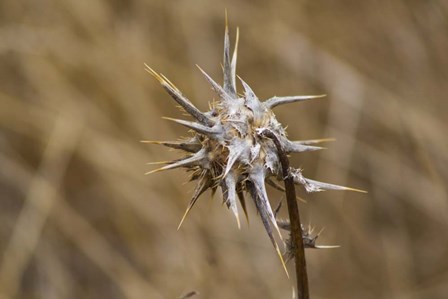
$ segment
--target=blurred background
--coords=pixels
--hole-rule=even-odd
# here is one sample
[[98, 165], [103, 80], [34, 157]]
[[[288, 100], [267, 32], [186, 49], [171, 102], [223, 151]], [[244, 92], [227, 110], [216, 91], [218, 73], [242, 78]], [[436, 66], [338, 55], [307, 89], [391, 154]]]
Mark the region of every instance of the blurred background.
[[[99, 0], [33, 1], [1, 0], [0, 5], [0, 298], [179, 298], [194, 290], [199, 298], [291, 298], [294, 279], [288, 280], [250, 201], [249, 206], [250, 223], [239, 230], [230, 211], [221, 205], [220, 195], [204, 194], [180, 230], [176, 229], [194, 189], [182, 169], [144, 176], [156, 166], [144, 163], [178, 158], [180, 154], [155, 145], [141, 144], [140, 140], [174, 140], [189, 133], [184, 128], [160, 118], [164, 116], [183, 118], [174, 102], [144, 69], [143, 62], [164, 74], [203, 111], [215, 95], [194, 65], [198, 64], [218, 81], [222, 80], [221, 69], [225, 8], [228, 12], [232, 44], [239, 25], [240, 39], [237, 73], [248, 82], [262, 100], [275, 95], [328, 94], [325, 99], [275, 108], [278, 120], [288, 127], [290, 139], [336, 138], [322, 151], [291, 156], [292, 165], [303, 168], [306, 177], [367, 190], [368, 194], [341, 192], [301, 194], [308, 202], [300, 205], [303, 222], [324, 230], [318, 243], [342, 245], [339, 249], [306, 251], [312, 298], [448, 298], [448, 200], [447, 191], [448, 113], [448, 1], [260, 1], [252, 3], [232, 0], [224, 1]], [[269, 190], [273, 205], [282, 198], [281, 192]]]

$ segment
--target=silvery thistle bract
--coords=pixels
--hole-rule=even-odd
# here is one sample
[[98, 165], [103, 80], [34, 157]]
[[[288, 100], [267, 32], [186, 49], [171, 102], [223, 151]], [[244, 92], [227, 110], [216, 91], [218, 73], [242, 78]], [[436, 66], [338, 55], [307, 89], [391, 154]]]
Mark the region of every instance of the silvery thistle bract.
[[[180, 141], [145, 141], [180, 150], [186, 153], [185, 157], [169, 162], [165, 166], [147, 173], [178, 168], [184, 168], [191, 173], [191, 180], [198, 182], [179, 227], [202, 193], [209, 189], [215, 192], [217, 188], [221, 188], [224, 202], [236, 217], [238, 227], [240, 227], [239, 214], [237, 205], [238, 200], [247, 218], [245, 192], [252, 198], [268, 235], [282, 261], [282, 257], [272, 231], [275, 230], [282, 239], [277, 221], [267, 195], [265, 183], [270, 184], [277, 188], [282, 188], [276, 181], [283, 182], [281, 167], [276, 148], [272, 140], [261, 137], [260, 131], [267, 129], [274, 133], [281, 142], [283, 149], [289, 154], [323, 149], [314, 145], [326, 140], [290, 141], [285, 130], [276, 118], [272, 109], [278, 106], [323, 97], [323, 95], [316, 95], [273, 97], [262, 102], [247, 83], [238, 77], [244, 89], [244, 93], [238, 93], [236, 85], [236, 69], [238, 38], [238, 29], [236, 36], [236, 43], [232, 58], [230, 58], [230, 52], [228, 28], [226, 24], [224, 40], [223, 85], [218, 84], [206, 73], [198, 67], [219, 99], [211, 103], [211, 111], [201, 112], [164, 75], [157, 73], [146, 64], [147, 71], [155, 77], [169, 94], [183, 109], [187, 113], [193, 117], [194, 121], [166, 118], [190, 129], [193, 133], [191, 138]], [[355, 189], [316, 181], [303, 177], [301, 169], [291, 169], [289, 174], [293, 176], [295, 184], [302, 185], [307, 192], [316, 192], [326, 190], [344, 190], [361, 191]], [[304, 230], [305, 240], [311, 240]], [[318, 248], [314, 243], [315, 237], [310, 247]]]

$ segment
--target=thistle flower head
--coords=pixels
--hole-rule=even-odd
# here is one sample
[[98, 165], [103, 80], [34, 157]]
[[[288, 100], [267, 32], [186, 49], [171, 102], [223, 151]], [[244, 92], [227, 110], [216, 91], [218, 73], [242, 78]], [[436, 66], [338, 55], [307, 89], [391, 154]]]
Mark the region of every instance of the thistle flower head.
[[[237, 30], [235, 48], [231, 59], [228, 29], [226, 25], [224, 38], [223, 85], [218, 84], [204, 71], [198, 67], [217, 96], [217, 100], [212, 102], [210, 111], [202, 112], [191, 103], [169, 80], [146, 65], [147, 71], [153, 75], [170, 95], [193, 119], [194, 121], [166, 118], [190, 129], [193, 133], [192, 137], [186, 140], [169, 142], [165, 141], [151, 142], [180, 150], [186, 153], [184, 157], [167, 163], [162, 167], [147, 173], [178, 168], [184, 168], [191, 173], [191, 180], [198, 181], [195, 190], [179, 227], [202, 193], [209, 189], [215, 192], [217, 188], [221, 189], [224, 202], [236, 217], [238, 227], [240, 225], [237, 201], [239, 201], [247, 218], [245, 194], [249, 195], [254, 202], [269, 237], [277, 252], [279, 251], [273, 235], [274, 229], [282, 239], [266, 190], [265, 182], [276, 185], [275, 180], [282, 181], [282, 172], [276, 148], [272, 140], [263, 136], [263, 130], [268, 130], [274, 133], [280, 141], [283, 148], [288, 154], [322, 149], [314, 144], [327, 140], [290, 141], [287, 137], [285, 129], [276, 118], [273, 109], [277, 106], [321, 97], [324, 95], [316, 95], [273, 97], [264, 101], [259, 99], [247, 83], [239, 77], [243, 90], [240, 94], [237, 90], [236, 69], [238, 36]], [[328, 190], [355, 190], [350, 188], [319, 182], [305, 178], [299, 169], [290, 170], [296, 184], [301, 185], [309, 192]]]

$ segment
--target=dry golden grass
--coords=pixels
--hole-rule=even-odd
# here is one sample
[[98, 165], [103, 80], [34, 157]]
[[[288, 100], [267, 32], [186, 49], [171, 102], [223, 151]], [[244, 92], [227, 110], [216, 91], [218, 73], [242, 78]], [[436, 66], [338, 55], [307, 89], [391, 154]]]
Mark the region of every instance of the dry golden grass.
[[[446, 184], [448, 177], [447, 99], [448, 89], [448, 7], [445, 1], [285, 1], [265, 1], [255, 4], [232, 1], [19, 1], [8, 0], [0, 2], [0, 298], [177, 298], [195, 289], [199, 298], [290, 298], [293, 280], [287, 280], [253, 207], [249, 206], [251, 222], [238, 230], [230, 211], [224, 211], [218, 198], [202, 197], [179, 232], [175, 230], [189, 200], [193, 184], [183, 184], [186, 178], [180, 170], [144, 177], [149, 168], [144, 162], [166, 160], [178, 156], [157, 146], [138, 143], [142, 139], [170, 139], [186, 133], [184, 129], [161, 119], [165, 116], [181, 116], [155, 80], [144, 71], [144, 61], [167, 76], [202, 110], [213, 95], [194, 65], [198, 64], [218, 80], [221, 76], [222, 39], [224, 28], [224, 8], [228, 9], [230, 28], [241, 27], [238, 72], [262, 99], [275, 95], [326, 93], [329, 97], [276, 111], [293, 139], [336, 137], [327, 151], [294, 156], [291, 163], [302, 166], [311, 178], [369, 190], [369, 195], [330, 192], [303, 196], [309, 203], [300, 205], [305, 221], [326, 229], [321, 243], [342, 245], [336, 250], [307, 252], [312, 298], [445, 298], [448, 291], [448, 200]], [[281, 195], [272, 189], [271, 198], [277, 202]]]

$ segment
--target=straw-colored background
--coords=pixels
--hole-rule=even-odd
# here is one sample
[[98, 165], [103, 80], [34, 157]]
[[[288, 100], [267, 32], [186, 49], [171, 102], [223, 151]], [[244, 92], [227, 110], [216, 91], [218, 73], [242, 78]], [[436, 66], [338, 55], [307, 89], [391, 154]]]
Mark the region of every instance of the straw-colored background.
[[[326, 93], [328, 98], [276, 108], [277, 118], [287, 126], [292, 139], [336, 137], [326, 151], [293, 156], [292, 164], [303, 167], [307, 177], [368, 190], [368, 194], [327, 192], [305, 196], [309, 204], [299, 206], [305, 222], [325, 229], [319, 243], [341, 245], [341, 249], [306, 252], [312, 298], [448, 298], [448, 201], [446, 184], [448, 177], [448, 103], [448, 6], [446, 1], [261, 1], [252, 3], [237, 1], [107, 1], [103, 0], [29, 1], [1, 0], [0, 13], [0, 298], [176, 298], [195, 289], [201, 298], [290, 298], [293, 281], [287, 279], [251, 203], [249, 224], [238, 230], [232, 215], [220, 202], [220, 196], [204, 195], [179, 232], [175, 230], [194, 188], [181, 169], [144, 177], [144, 173], [152, 169], [146, 162], [178, 158], [178, 154], [157, 146], [141, 144], [141, 139], [172, 140], [187, 133], [184, 128], [162, 120], [160, 116], [183, 117], [171, 99], [144, 69], [144, 61], [167, 76], [202, 110], [214, 95], [195, 67], [197, 63], [220, 82], [225, 7], [228, 11], [232, 41], [238, 25], [241, 31], [238, 72], [262, 99], [275, 95]], [[270, 190], [273, 205], [282, 197], [279, 192]]]

